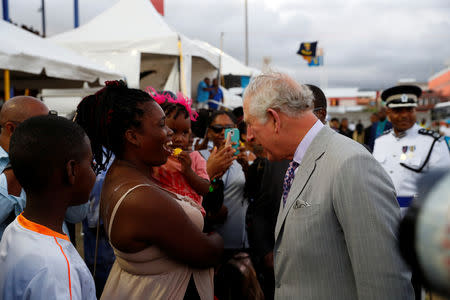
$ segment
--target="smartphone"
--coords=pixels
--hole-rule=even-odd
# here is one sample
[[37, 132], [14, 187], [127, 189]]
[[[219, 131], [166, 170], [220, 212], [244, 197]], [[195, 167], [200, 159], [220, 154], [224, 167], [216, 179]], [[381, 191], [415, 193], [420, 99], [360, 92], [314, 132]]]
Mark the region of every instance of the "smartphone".
[[235, 128], [227, 128], [226, 130], [225, 128], [224, 138], [226, 139], [229, 133], [231, 135], [230, 138], [231, 136], [230, 140], [232, 144], [232, 147], [237, 151], [233, 154], [238, 155], [239, 153], [239, 151], [238, 146], [239, 148], [240, 134], [239, 129]]

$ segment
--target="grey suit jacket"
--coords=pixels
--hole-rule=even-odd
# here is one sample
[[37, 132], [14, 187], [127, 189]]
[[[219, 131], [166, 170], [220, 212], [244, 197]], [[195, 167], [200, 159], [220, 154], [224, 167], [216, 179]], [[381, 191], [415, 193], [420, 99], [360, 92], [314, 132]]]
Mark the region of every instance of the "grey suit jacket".
[[413, 299], [414, 295], [410, 279], [410, 273], [399, 253], [397, 243], [397, 227], [400, 220], [400, 210], [396, 200], [395, 189], [387, 173], [364, 147], [350, 139], [339, 134], [324, 126], [311, 143], [297, 171], [285, 207], [281, 201], [275, 232], [275, 261], [276, 299], [365, 299], [386, 299], [390, 300]]

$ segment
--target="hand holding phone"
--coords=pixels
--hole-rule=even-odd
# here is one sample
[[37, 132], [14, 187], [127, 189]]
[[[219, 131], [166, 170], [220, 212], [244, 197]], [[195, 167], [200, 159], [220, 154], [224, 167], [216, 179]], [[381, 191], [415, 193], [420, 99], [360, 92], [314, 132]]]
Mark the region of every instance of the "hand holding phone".
[[226, 128], [225, 131], [224, 136], [226, 140], [226, 145], [230, 144], [231, 142], [231, 146], [235, 149], [235, 151], [234, 155], [238, 155], [240, 153], [238, 148], [239, 148], [240, 135], [239, 130], [240, 129], [234, 128]]

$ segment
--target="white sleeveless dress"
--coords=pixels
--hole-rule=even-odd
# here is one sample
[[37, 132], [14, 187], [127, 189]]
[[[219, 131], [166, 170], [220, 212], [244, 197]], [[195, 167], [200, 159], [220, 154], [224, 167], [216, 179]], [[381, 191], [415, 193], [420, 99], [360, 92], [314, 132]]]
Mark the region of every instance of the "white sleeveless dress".
[[[102, 294], [101, 299], [166, 299], [183, 300], [191, 275], [194, 280], [199, 295], [202, 300], [209, 300], [214, 298], [213, 279], [214, 272], [213, 268], [203, 269], [194, 269], [171, 259], [160, 249], [156, 246], [152, 246], [135, 253], [125, 253], [118, 250], [111, 244], [114, 250], [116, 256], [116, 260], [112, 268]], [[180, 196], [177, 201], [194, 224], [202, 231], [204, 223], [203, 217], [200, 211], [189, 199], [185, 199]], [[129, 189], [119, 200], [116, 204], [111, 215], [108, 227], [108, 237], [111, 233], [111, 230], [115, 215], [119, 207], [127, 195], [135, 189], [144, 186], [152, 186], [147, 184], [139, 184]]]

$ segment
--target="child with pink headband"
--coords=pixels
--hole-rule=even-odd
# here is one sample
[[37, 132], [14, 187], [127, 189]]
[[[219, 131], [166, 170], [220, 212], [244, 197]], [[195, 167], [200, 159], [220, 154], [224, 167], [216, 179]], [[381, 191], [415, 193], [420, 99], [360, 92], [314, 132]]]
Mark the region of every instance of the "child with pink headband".
[[206, 168], [206, 162], [199, 152], [189, 150], [189, 141], [191, 133], [191, 121], [195, 121], [198, 116], [196, 112], [191, 109], [192, 100], [179, 93], [174, 97], [168, 93], [157, 93], [153, 88], [149, 87], [146, 90], [156, 101], [164, 111], [166, 115], [166, 124], [173, 132], [172, 144], [173, 154], [164, 165], [153, 168], [153, 177], [159, 182], [160, 186], [182, 197], [200, 210], [204, 217], [206, 212], [202, 206], [203, 197], [208, 193], [210, 184]]

